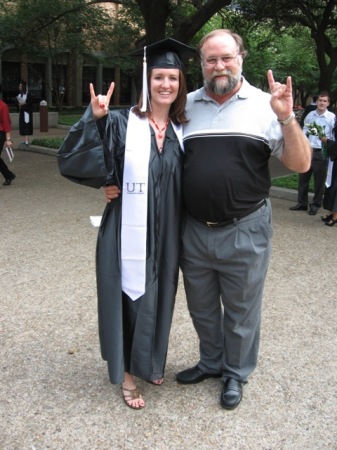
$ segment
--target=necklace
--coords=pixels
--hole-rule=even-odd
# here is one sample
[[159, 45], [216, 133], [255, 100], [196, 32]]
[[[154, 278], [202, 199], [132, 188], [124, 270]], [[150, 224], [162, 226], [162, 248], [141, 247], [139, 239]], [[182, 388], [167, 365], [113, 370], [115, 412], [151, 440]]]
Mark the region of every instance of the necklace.
[[164, 127], [160, 129], [158, 125], [155, 121], [153, 117], [151, 115], [150, 117], [151, 121], [152, 121], [156, 128], [158, 132], [158, 137], [159, 139], [163, 138], [163, 132], [167, 129], [169, 122], [170, 119], [168, 118], [166, 123]]

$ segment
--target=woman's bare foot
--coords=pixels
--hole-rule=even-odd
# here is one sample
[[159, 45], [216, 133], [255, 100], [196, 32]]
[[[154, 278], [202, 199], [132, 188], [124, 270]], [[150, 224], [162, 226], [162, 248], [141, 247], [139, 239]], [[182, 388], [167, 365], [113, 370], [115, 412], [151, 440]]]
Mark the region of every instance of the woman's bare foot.
[[164, 382], [164, 378], [160, 378], [162, 379], [154, 380], [149, 380], [148, 379], [149, 383], [153, 384], [157, 386], [161, 386]]
[[126, 405], [133, 409], [140, 409], [144, 408], [145, 404], [144, 400], [143, 400], [142, 396], [138, 390], [135, 382], [135, 378], [131, 375], [125, 371], [124, 376], [124, 381], [121, 386], [123, 394], [124, 401]]

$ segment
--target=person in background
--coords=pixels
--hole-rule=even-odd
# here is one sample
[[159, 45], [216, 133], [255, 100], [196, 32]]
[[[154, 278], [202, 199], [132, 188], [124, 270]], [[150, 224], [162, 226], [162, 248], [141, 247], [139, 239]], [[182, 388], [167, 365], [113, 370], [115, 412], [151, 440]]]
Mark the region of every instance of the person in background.
[[19, 132], [21, 136], [24, 136], [24, 141], [22, 144], [29, 146], [30, 142], [29, 141], [29, 136], [33, 135], [33, 116], [32, 99], [31, 95], [28, 91], [27, 87], [26, 82], [22, 80], [19, 84], [19, 94], [16, 96], [19, 110]]
[[309, 185], [312, 174], [314, 178], [314, 195], [312, 203], [309, 206], [309, 215], [316, 215], [322, 204], [326, 177], [327, 173], [328, 161], [324, 153], [321, 140], [319, 135], [310, 134], [309, 127], [315, 124], [322, 128], [327, 139], [331, 139], [331, 135], [334, 124], [335, 115], [327, 109], [330, 103], [330, 97], [327, 91], [323, 91], [318, 94], [316, 109], [308, 113], [304, 121], [303, 133], [307, 134], [311, 145], [313, 149], [313, 156], [310, 168], [306, 173], [299, 174], [297, 204], [289, 208], [292, 211], [308, 211], [308, 203]]
[[[6, 186], [11, 185], [12, 181], [17, 177], [13, 172], [11, 172], [1, 156], [4, 146], [12, 148], [13, 144], [11, 138], [11, 122], [8, 105], [0, 98], [0, 173], [4, 176], [5, 180], [2, 185]], [[2, 93], [2, 86], [0, 83], [0, 96]]]
[[183, 196], [186, 215], [183, 226], [182, 241], [182, 270], [189, 311], [199, 339], [200, 359], [196, 366], [179, 372], [176, 376], [177, 383], [194, 384], [211, 377], [222, 377], [223, 385], [220, 397], [220, 406], [230, 410], [238, 406], [242, 398], [243, 385], [256, 367], [259, 345], [262, 295], [270, 256], [272, 231], [271, 206], [268, 196], [271, 183], [268, 164], [270, 156], [277, 156], [286, 167], [294, 171], [305, 172], [310, 168], [311, 148], [294, 115], [291, 77], [283, 84], [275, 81], [271, 71], [267, 73], [271, 95], [251, 86], [242, 75], [243, 60], [246, 54], [241, 37], [229, 30], [221, 29], [212, 31], [202, 38], [199, 47], [204, 84], [202, 88], [188, 95], [186, 110], [188, 121], [184, 126], [184, 144], [185, 154], [183, 176]]
[[301, 116], [300, 123], [301, 128], [305, 127], [304, 126], [304, 122], [306, 117], [309, 113], [317, 108], [317, 103], [316, 105], [317, 100], [317, 96], [316, 95], [312, 97], [312, 101], [310, 105], [306, 105], [303, 112]]
[[335, 118], [335, 123], [332, 135], [333, 135], [333, 140], [322, 137], [321, 139], [323, 143], [327, 146], [327, 150], [329, 157], [327, 176], [325, 186], [325, 190], [323, 200], [323, 205], [324, 209], [328, 210], [329, 214], [321, 217], [326, 226], [333, 227], [337, 222], [337, 167], [336, 163], [337, 157], [337, 115]]
[[111, 383], [121, 384], [125, 403], [133, 409], [142, 409], [146, 404], [137, 386], [135, 377], [141, 378], [157, 386], [163, 384], [169, 336], [178, 282], [182, 209], [181, 181], [183, 161], [182, 140], [182, 124], [186, 123], [185, 110], [187, 92], [182, 61], [184, 57], [195, 53], [192, 49], [173, 39], [165, 39], [132, 54], [145, 57], [143, 83], [143, 93], [138, 105], [129, 110], [107, 110], [113, 90], [113, 82], [106, 96], [95, 94], [93, 86], [90, 87], [91, 103], [81, 121], [72, 128], [59, 151], [58, 158], [61, 173], [74, 181], [93, 187], [111, 186], [113, 201], [107, 202], [98, 235], [96, 264], [98, 300], [99, 330], [102, 357], [107, 363]]

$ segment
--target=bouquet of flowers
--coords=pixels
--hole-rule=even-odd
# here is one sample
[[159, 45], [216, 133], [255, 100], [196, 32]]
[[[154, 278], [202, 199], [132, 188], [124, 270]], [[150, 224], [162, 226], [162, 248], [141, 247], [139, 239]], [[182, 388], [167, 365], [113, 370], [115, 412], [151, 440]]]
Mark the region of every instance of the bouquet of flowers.
[[309, 123], [304, 125], [308, 128], [307, 135], [307, 136], [311, 135], [316, 136], [320, 137], [318, 138], [325, 137], [325, 125], [323, 126], [318, 125], [315, 121], [313, 123]]
[[[326, 137], [325, 132], [325, 125], [323, 126], [318, 125], [315, 121], [313, 123], [309, 123], [304, 125], [308, 128], [306, 135], [309, 136], [309, 135], [316, 136], [320, 138]], [[327, 159], [329, 156], [327, 150], [327, 146], [322, 140], [322, 151], [324, 159]]]

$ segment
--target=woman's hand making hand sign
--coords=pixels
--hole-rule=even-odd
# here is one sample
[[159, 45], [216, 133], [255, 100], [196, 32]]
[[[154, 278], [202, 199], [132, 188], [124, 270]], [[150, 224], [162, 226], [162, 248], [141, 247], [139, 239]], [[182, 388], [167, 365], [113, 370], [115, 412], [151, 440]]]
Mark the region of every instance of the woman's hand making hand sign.
[[100, 94], [96, 96], [93, 85], [91, 82], [89, 86], [90, 87], [91, 105], [93, 113], [94, 118], [96, 121], [102, 118], [108, 114], [110, 101], [114, 88], [114, 82], [112, 82], [106, 95], [102, 95]]

